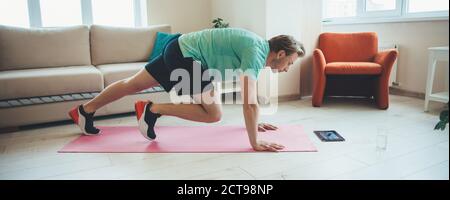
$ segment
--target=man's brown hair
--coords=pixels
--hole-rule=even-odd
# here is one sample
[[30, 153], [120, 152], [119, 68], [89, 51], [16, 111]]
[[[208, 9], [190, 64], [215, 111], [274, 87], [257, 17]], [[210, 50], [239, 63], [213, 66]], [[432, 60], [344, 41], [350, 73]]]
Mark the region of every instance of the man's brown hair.
[[282, 50], [284, 50], [288, 56], [294, 54], [292, 53], [297, 53], [299, 57], [303, 57], [306, 54], [303, 44], [294, 39], [294, 37], [287, 35], [279, 35], [269, 40], [270, 51], [274, 52], [278, 52]]

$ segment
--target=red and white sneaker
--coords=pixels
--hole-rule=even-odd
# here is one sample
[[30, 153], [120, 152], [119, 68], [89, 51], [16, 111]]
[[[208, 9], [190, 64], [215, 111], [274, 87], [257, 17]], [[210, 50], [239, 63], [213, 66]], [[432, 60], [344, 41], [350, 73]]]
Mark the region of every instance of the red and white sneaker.
[[93, 113], [86, 113], [84, 110], [82, 105], [79, 106], [74, 108], [68, 113], [70, 117], [83, 133], [85, 135], [91, 136], [94, 135], [98, 135], [100, 134], [100, 130], [94, 127], [93, 124], [93, 119], [95, 112]]
[[162, 115], [151, 112], [150, 109], [153, 104], [152, 102], [141, 101], [137, 101], [135, 104], [135, 108], [136, 116], [137, 117], [139, 130], [143, 136], [147, 139], [151, 141], [157, 138], [154, 130], [154, 127], [158, 118]]

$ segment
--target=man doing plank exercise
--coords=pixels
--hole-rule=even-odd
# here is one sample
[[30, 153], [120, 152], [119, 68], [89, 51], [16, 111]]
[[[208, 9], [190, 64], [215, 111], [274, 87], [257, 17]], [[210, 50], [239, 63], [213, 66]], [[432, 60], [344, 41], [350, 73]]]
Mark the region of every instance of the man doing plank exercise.
[[[278, 128], [269, 124], [258, 124], [259, 108], [257, 101], [257, 82], [259, 73], [265, 66], [269, 66], [273, 72], [288, 72], [290, 66], [300, 57], [304, 56], [305, 52], [303, 45], [290, 36], [284, 35], [276, 36], [268, 41], [247, 30], [235, 28], [227, 28], [223, 29], [211, 29], [175, 36], [165, 47], [162, 54], [149, 62], [146, 67], [132, 77], [116, 82], [108, 87], [92, 100], [71, 110], [69, 114], [74, 121], [86, 135], [96, 135], [101, 133], [94, 125], [93, 116], [98, 109], [127, 95], [133, 94], [152, 87], [160, 85], [168, 92], [178, 87], [182, 81], [170, 77], [181, 70], [188, 73], [188, 79], [189, 91], [183, 90], [181, 94], [189, 94], [196, 104], [156, 104], [150, 101], [137, 101], [135, 107], [140, 131], [144, 137], [150, 140], [156, 139], [157, 134], [154, 130], [155, 122], [162, 116], [173, 116], [188, 120], [207, 123], [212, 123], [220, 121], [222, 116], [222, 107], [220, 103], [220, 94], [215, 94], [211, 76], [207, 76], [209, 71], [215, 71], [222, 75], [227, 71], [231, 70], [239, 74], [243, 104], [243, 112], [250, 143], [255, 151], [277, 151], [285, 148], [281, 144], [259, 141], [257, 135], [257, 131], [274, 130]], [[195, 62], [201, 62], [200, 70], [195, 70]], [[196, 76], [196, 71], [202, 73]], [[196, 88], [195, 82], [200, 83]]]

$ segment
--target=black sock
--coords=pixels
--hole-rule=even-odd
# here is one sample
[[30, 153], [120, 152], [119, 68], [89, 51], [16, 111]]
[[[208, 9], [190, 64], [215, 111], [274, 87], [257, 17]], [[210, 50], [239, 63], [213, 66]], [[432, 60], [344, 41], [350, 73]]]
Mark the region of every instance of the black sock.
[[88, 134], [97, 134], [101, 131], [95, 127], [94, 128], [93, 121], [94, 121], [93, 119], [95, 112], [91, 113], [86, 113], [82, 105], [78, 107], [80, 108], [79, 109], [81, 116], [82, 114], [85, 119], [85, 129]]
[[150, 109], [153, 104], [154, 103], [150, 102], [147, 107], [146, 116], [145, 114], [145, 119], [144, 119], [147, 124], [148, 124], [147, 135], [149, 138], [154, 139], [156, 138], [156, 135], [154, 131], [154, 127], [156, 123], [157, 119], [161, 117], [161, 114], [154, 113], [150, 111]]

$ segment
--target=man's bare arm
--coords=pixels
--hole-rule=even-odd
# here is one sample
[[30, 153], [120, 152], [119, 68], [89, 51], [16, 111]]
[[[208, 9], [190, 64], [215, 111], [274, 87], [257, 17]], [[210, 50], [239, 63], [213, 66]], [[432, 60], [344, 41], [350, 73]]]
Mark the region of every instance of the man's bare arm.
[[250, 143], [253, 148], [257, 151], [275, 151], [280, 150], [284, 148], [284, 146], [277, 144], [263, 141], [259, 141], [257, 136], [258, 130], [259, 106], [257, 100], [257, 94], [256, 81], [245, 76], [241, 76], [240, 80], [241, 82], [241, 94], [243, 102], [243, 112], [245, 120], [246, 127], [249, 138]]

